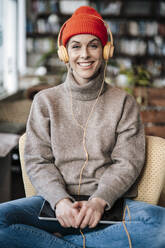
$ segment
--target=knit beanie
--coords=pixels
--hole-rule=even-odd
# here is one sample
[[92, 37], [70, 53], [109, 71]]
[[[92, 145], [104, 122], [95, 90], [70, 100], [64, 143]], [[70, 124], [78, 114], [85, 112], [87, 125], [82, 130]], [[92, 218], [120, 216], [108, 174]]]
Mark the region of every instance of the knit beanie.
[[107, 43], [108, 39], [107, 29], [100, 14], [93, 8], [88, 6], [82, 6], [76, 10], [71, 17], [66, 23], [64, 26], [62, 33], [62, 43], [65, 47], [68, 41], [72, 36], [80, 34], [90, 34], [95, 36], [99, 38], [103, 46]]

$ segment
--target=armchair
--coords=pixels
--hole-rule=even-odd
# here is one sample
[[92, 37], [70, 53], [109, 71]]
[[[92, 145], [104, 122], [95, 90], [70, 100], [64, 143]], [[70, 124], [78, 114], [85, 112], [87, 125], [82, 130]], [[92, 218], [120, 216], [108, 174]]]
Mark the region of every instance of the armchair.
[[[138, 187], [138, 195], [135, 199], [135, 200], [147, 202], [148, 203], [157, 205], [158, 204], [165, 207], [165, 139], [158, 137], [150, 136], [146, 136], [146, 160], [144, 168], [140, 176], [137, 181]], [[36, 194], [36, 192], [29, 179], [26, 173], [24, 163], [24, 143], [26, 138], [26, 134], [22, 135], [19, 141], [19, 149], [21, 165], [23, 179], [25, 191], [25, 193], [27, 197], [32, 196]]]

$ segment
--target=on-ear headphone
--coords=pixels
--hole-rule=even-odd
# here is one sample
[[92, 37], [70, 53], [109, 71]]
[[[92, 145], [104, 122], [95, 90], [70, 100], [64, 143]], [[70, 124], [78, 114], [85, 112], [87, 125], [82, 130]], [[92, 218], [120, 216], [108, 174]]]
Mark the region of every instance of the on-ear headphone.
[[[103, 56], [104, 60], [108, 61], [108, 59], [112, 57], [114, 52], [113, 38], [112, 33], [108, 25], [104, 20], [97, 16], [92, 15], [92, 17], [98, 18], [99, 19], [103, 22], [107, 29], [108, 34], [109, 32], [110, 41], [108, 41], [105, 45], [103, 49]], [[65, 26], [70, 19], [63, 24], [60, 30], [57, 41], [58, 49], [58, 53], [59, 59], [65, 63], [67, 63], [69, 62], [69, 58], [66, 47], [65, 46], [60, 44], [61, 43], [61, 39], [62, 33], [64, 29]]]

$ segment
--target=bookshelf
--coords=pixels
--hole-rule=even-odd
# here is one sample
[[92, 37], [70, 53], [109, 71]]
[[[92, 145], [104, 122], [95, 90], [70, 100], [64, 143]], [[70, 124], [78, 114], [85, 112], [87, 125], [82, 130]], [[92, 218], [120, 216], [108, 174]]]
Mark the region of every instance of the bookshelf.
[[[64, 72], [64, 65], [58, 61], [56, 53], [57, 47], [56, 43], [60, 27], [71, 15], [73, 13], [74, 9], [82, 5], [89, 5], [95, 7], [100, 12], [104, 19], [109, 25], [114, 36], [115, 50], [113, 61], [119, 66], [127, 68], [132, 66], [141, 65], [149, 71], [155, 84], [154, 86], [160, 85], [161, 83], [165, 85], [165, 0], [154, 1], [156, 0], [134, 0], [136, 1], [126, 0], [97, 1], [92, 0], [88, 1], [62, 0], [51, 0], [47, 1], [41, 0], [29, 0], [27, 3], [27, 65], [32, 68], [38, 66], [46, 66], [48, 74], [55, 74], [58, 72]], [[110, 61], [109, 66], [110, 68], [112, 60]]]

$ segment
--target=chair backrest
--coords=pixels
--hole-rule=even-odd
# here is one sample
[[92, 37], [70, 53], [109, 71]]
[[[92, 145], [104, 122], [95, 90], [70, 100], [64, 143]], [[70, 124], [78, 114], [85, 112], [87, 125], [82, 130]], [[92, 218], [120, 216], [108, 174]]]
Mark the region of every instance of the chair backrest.
[[137, 198], [134, 199], [136, 200], [143, 201], [152, 204], [156, 204], [156, 206], [159, 202], [160, 196], [162, 197], [162, 203], [160, 204], [165, 204], [165, 194], [163, 197], [165, 186], [165, 139], [159, 137], [151, 136], [146, 136], [146, 160], [144, 168], [138, 180], [138, 194]]
[[36, 195], [36, 193], [35, 189], [31, 183], [29, 178], [26, 172], [24, 161], [24, 148], [26, 136], [26, 133], [22, 135], [19, 140], [19, 150], [20, 158], [22, 173], [22, 175], [24, 186], [26, 197], [30, 197], [31, 196]]
[[[158, 204], [160, 196], [161, 196], [161, 204], [164, 205], [165, 203], [165, 139], [158, 137], [150, 136], [146, 136], [146, 162], [143, 170], [137, 182], [138, 184], [138, 197], [135, 198], [135, 200], [142, 201], [152, 204]], [[24, 163], [24, 145], [26, 137], [26, 133], [22, 135], [19, 141], [19, 147], [20, 157], [22, 172], [23, 179], [25, 191], [26, 196], [32, 196], [36, 194], [36, 192], [29, 179], [26, 173]], [[160, 194], [163, 192], [163, 195]]]

